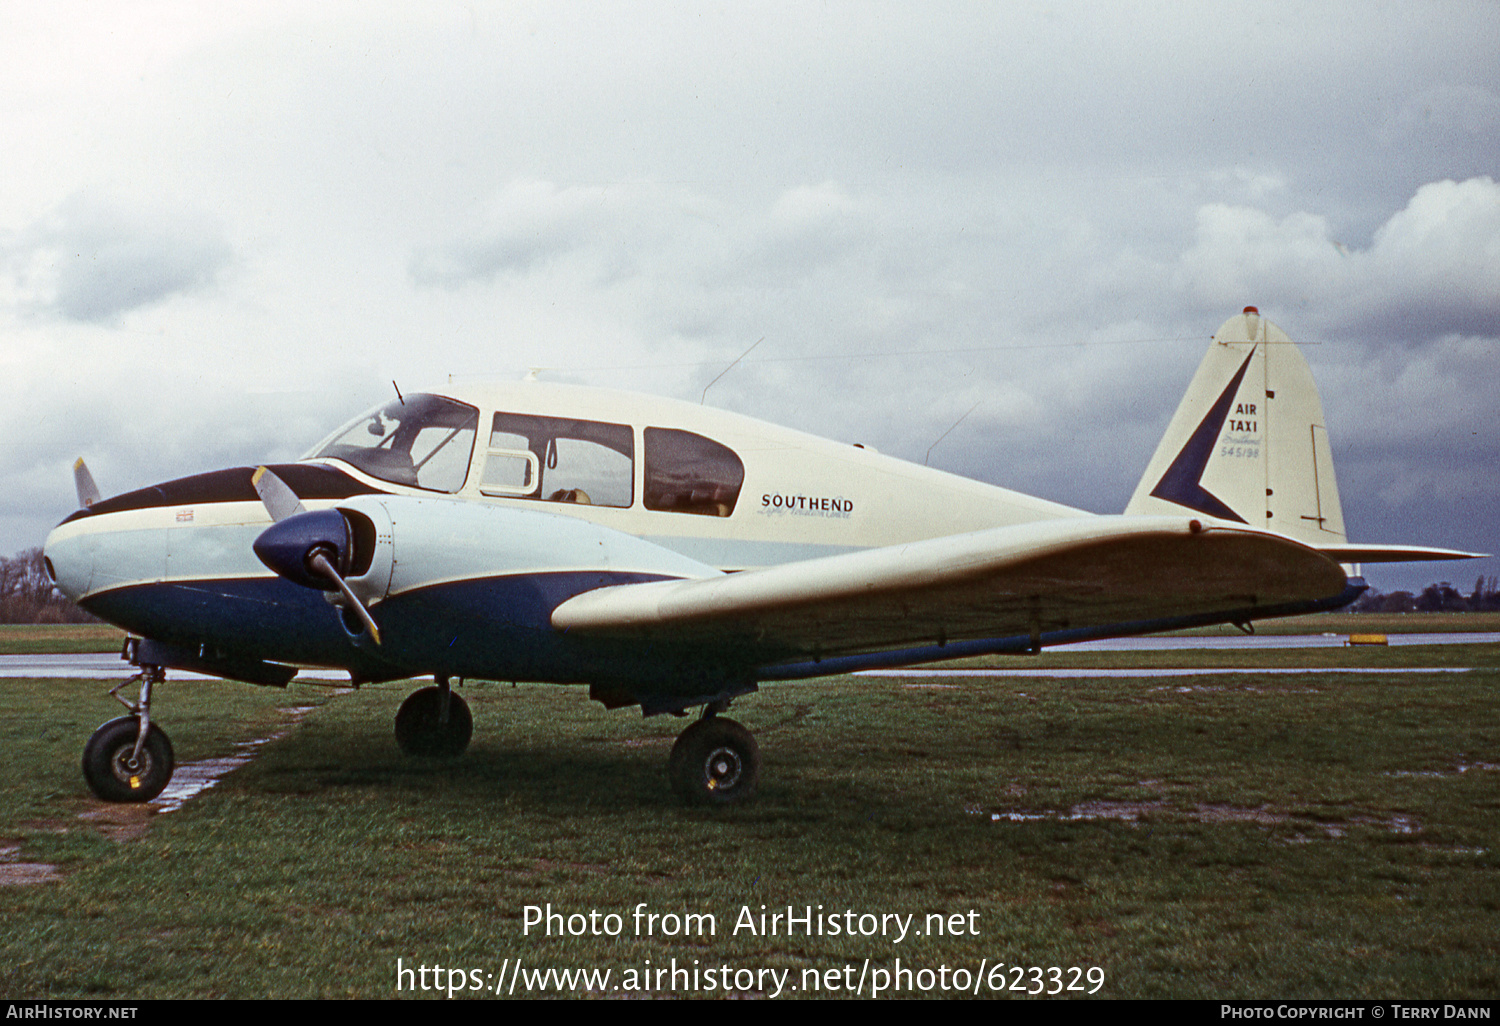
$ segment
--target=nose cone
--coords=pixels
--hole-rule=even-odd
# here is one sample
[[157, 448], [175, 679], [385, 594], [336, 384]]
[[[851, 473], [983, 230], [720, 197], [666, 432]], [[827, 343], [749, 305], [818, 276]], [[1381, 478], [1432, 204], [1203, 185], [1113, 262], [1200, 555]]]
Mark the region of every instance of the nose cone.
[[94, 548], [89, 535], [79, 531], [75, 523], [63, 523], [50, 533], [44, 545], [44, 565], [49, 576], [58, 589], [71, 600], [76, 602], [88, 592], [93, 572]]

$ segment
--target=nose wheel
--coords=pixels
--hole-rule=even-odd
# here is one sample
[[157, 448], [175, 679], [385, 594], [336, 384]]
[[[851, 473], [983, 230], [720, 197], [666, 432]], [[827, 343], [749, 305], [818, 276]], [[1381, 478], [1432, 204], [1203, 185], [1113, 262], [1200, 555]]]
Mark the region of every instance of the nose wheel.
[[[112, 720], [98, 728], [85, 746], [82, 762], [83, 773], [90, 790], [103, 801], [145, 803], [158, 796], [170, 781], [175, 765], [172, 747], [165, 733], [150, 721], [151, 685], [164, 679], [164, 671], [158, 666], [143, 666], [140, 674], [116, 686], [110, 693], [132, 713]], [[133, 704], [120, 697], [119, 690], [136, 679], [141, 681], [140, 699]]]
[[106, 722], [94, 733], [85, 747], [82, 763], [83, 774], [91, 791], [102, 800], [113, 802], [146, 802], [158, 796], [170, 781], [175, 765], [172, 747], [165, 733], [153, 724], [147, 728], [143, 741], [137, 745], [141, 733], [140, 720], [132, 715]]
[[402, 751], [409, 755], [425, 757], [450, 758], [463, 754], [469, 744], [473, 729], [472, 715], [466, 702], [451, 691], [447, 678], [438, 678], [438, 685], [416, 691], [405, 700], [398, 711], [395, 721], [396, 739]]
[[754, 794], [758, 781], [760, 762], [758, 746], [752, 734], [736, 721], [710, 714], [684, 730], [674, 745], [669, 758], [669, 775], [674, 792], [691, 804], [708, 805], [736, 804], [749, 800]]

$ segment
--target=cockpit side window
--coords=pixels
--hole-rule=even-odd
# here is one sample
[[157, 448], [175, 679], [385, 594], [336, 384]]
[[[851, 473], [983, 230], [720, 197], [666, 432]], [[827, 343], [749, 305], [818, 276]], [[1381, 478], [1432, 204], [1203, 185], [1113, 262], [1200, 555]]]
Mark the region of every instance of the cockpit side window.
[[415, 393], [392, 402], [351, 422], [306, 458], [338, 458], [382, 481], [453, 494], [462, 488], [467, 477], [477, 431], [478, 412], [474, 407], [438, 396]]
[[646, 428], [644, 434], [645, 473], [644, 504], [647, 509], [723, 517], [728, 517], [734, 510], [744, 479], [744, 465], [738, 456], [726, 446], [698, 434], [674, 429]]
[[633, 503], [634, 475], [634, 436], [631, 426], [590, 421], [534, 416], [500, 412], [495, 414], [480, 488], [484, 494], [627, 508]]

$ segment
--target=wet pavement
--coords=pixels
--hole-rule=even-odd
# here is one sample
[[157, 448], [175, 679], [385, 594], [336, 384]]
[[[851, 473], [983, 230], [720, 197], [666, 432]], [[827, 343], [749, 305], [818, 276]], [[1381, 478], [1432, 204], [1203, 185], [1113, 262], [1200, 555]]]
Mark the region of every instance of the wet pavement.
[[[124, 661], [117, 652], [100, 653], [0, 655], [0, 678], [108, 679], [130, 677], [137, 669]], [[293, 680], [297, 682], [348, 683], [348, 674], [342, 670], [301, 670]], [[174, 669], [167, 672], [168, 680], [220, 680], [212, 676]]]

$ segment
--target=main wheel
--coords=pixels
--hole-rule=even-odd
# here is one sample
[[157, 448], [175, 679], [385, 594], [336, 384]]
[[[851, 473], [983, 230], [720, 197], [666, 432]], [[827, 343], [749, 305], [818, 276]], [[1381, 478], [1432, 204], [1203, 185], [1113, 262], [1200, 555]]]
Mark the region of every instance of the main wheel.
[[466, 702], [456, 693], [448, 693], [447, 700], [449, 705], [447, 722], [443, 722], [444, 689], [434, 686], [415, 691], [402, 703], [395, 720], [395, 733], [399, 746], [407, 755], [444, 758], [458, 756], [465, 751], [471, 739], [473, 728], [472, 716]]
[[758, 745], [750, 732], [736, 721], [715, 716], [699, 720], [682, 732], [674, 745], [669, 758], [669, 774], [673, 790], [686, 801], [695, 804], [738, 804], [753, 797], [758, 782], [760, 759]]
[[85, 746], [82, 763], [84, 777], [93, 793], [102, 800], [114, 802], [146, 802], [159, 795], [169, 782], [175, 765], [172, 747], [165, 733], [154, 724], [150, 726], [138, 758], [132, 758], [139, 733], [139, 719], [133, 715], [108, 721], [96, 731]]

